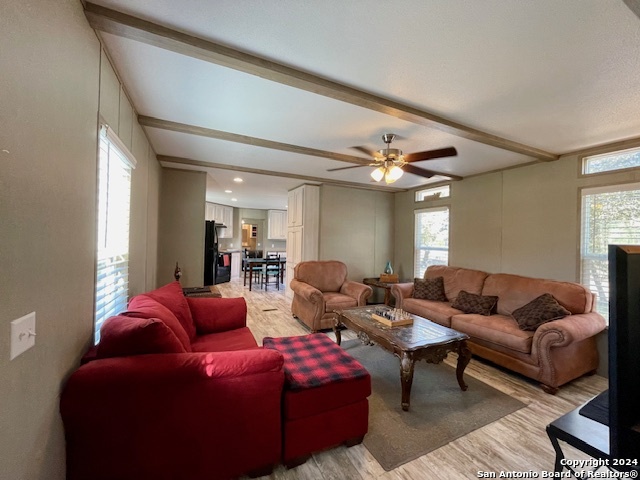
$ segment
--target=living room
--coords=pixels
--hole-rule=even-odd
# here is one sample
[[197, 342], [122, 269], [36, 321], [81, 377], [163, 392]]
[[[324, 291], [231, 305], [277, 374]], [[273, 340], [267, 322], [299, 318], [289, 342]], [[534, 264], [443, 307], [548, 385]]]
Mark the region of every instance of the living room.
[[[0, 380], [2, 387], [0, 417], [0, 464], [4, 478], [65, 479], [65, 439], [58, 409], [61, 388], [92, 342], [95, 292], [98, 124], [110, 123], [138, 161], [132, 173], [129, 284], [131, 296], [172, 281], [176, 260], [184, 270], [184, 285], [199, 285], [201, 276], [202, 228], [207, 190], [207, 172], [184, 169], [184, 165], [161, 166], [149, 130], [139, 124], [138, 115], [145, 106], [132, 103], [129, 92], [138, 87], [124, 83], [112, 66], [109, 55], [87, 19], [81, 1], [4, 2], [0, 16], [2, 124], [0, 131], [0, 208], [3, 227], [0, 232], [1, 297]], [[414, 277], [414, 220], [416, 210], [447, 206], [450, 220], [449, 265], [575, 282], [580, 280], [581, 201], [587, 189], [610, 185], [632, 185], [640, 180], [638, 167], [591, 176], [582, 174], [582, 157], [639, 147], [638, 75], [629, 75], [620, 82], [624, 97], [616, 97], [611, 108], [600, 102], [598, 87], [584, 102], [606, 110], [606, 127], [585, 142], [564, 150], [556, 161], [538, 162], [523, 157], [517, 168], [502, 168], [450, 182], [451, 197], [416, 201], [415, 192], [426, 187], [370, 190], [332, 182], [320, 185], [319, 259], [340, 259], [346, 263], [351, 279], [378, 276], [389, 259], [401, 279]], [[539, 414], [541, 426], [554, 418], [546, 412], [568, 410], [602, 388], [602, 382], [589, 383], [607, 372], [607, 337], [599, 336], [600, 365], [597, 376], [569, 386], [551, 399], [536, 391], [530, 415]], [[9, 323], [33, 311], [37, 316], [37, 345], [10, 362]], [[638, 14], [621, 1], [605, 2], [627, 31], [637, 32]], [[529, 392], [535, 389], [520, 378], [491, 370], [486, 380]], [[589, 131], [601, 118], [578, 122], [571, 116], [554, 123], [552, 128]], [[478, 458], [490, 451], [490, 440], [482, 432], [463, 443], [471, 458], [475, 441], [483, 441]], [[610, 69], [629, 60], [631, 71], [637, 71], [637, 42], [623, 39], [636, 47], [636, 55], [611, 56]], [[361, 471], [373, 470], [369, 477], [396, 478], [409, 474], [401, 468], [387, 473], [363, 463]], [[456, 459], [447, 451], [438, 454], [436, 464], [454, 476]], [[340, 450], [337, 457], [325, 456], [327, 472], [338, 469], [348, 452]], [[361, 133], [372, 148], [378, 143], [381, 131]], [[589, 18], [602, 7], [592, 1], [585, 23]], [[288, 334], [305, 333], [293, 324], [286, 324]], [[516, 450], [506, 456], [526, 457], [529, 453]], [[552, 465], [528, 465], [535, 470], [552, 469]], [[526, 106], [533, 111], [539, 98], [532, 98]], [[292, 188], [306, 181], [289, 177]], [[563, 91], [548, 102], [561, 104]], [[534, 44], [545, 32], [530, 33]], [[343, 146], [363, 144], [349, 138]], [[246, 294], [234, 286], [228, 293]], [[426, 144], [407, 151], [431, 148]], [[257, 295], [255, 306], [266, 300]], [[515, 460], [512, 469], [525, 466]], [[506, 102], [524, 101], [525, 95]], [[355, 170], [369, 177], [365, 168]], [[579, 1], [571, 6], [581, 11]]]

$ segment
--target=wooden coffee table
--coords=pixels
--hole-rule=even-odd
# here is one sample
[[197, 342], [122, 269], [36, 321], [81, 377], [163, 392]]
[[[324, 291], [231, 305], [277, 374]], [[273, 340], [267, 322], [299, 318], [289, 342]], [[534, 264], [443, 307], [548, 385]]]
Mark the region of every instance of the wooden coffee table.
[[471, 358], [471, 353], [466, 342], [469, 337], [465, 334], [443, 326], [416, 315], [411, 315], [414, 321], [412, 325], [397, 327], [390, 327], [373, 319], [371, 315], [376, 309], [389, 307], [382, 305], [371, 305], [367, 306], [336, 310], [337, 316], [334, 327], [337, 343], [341, 345], [341, 337], [340, 328], [345, 327], [357, 333], [361, 341], [366, 344], [376, 344], [400, 358], [400, 371], [402, 391], [402, 398], [401, 403], [403, 411], [409, 411], [410, 398], [415, 362], [423, 359], [428, 363], [438, 364], [444, 360], [449, 352], [456, 352], [458, 356], [456, 375], [459, 386], [464, 392], [468, 388], [463, 379], [463, 373]]

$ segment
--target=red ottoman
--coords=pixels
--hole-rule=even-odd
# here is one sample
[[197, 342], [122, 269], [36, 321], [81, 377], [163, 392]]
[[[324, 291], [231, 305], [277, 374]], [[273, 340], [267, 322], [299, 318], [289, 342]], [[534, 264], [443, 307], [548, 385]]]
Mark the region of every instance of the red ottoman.
[[283, 464], [289, 468], [302, 464], [310, 457], [311, 453], [341, 444], [349, 446], [361, 443], [368, 430], [368, 397], [371, 392], [371, 379], [366, 369], [325, 334], [316, 333], [304, 336], [275, 338], [267, 337], [263, 339], [263, 347], [278, 350], [284, 358], [285, 381], [283, 403]]

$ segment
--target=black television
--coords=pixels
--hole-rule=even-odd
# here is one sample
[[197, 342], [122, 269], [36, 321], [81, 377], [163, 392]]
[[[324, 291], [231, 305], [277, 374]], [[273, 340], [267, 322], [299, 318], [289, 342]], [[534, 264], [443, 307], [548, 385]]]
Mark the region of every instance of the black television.
[[609, 351], [609, 415], [610, 457], [617, 459], [638, 459], [640, 455], [640, 245], [609, 245], [609, 284], [610, 288], [608, 345]]

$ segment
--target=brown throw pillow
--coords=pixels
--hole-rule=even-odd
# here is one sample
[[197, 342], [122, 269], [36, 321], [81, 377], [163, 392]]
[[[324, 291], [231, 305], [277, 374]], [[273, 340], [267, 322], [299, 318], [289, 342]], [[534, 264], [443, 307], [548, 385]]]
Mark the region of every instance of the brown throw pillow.
[[414, 278], [414, 285], [413, 298], [447, 302], [447, 299], [444, 290], [444, 285], [443, 278], [442, 276], [429, 279], [424, 279]]
[[512, 316], [518, 323], [520, 330], [535, 331], [540, 325], [553, 320], [559, 319], [571, 314], [570, 312], [557, 302], [555, 298], [550, 293], [546, 293], [536, 298], [527, 304], [513, 311]]
[[452, 307], [462, 311], [465, 313], [478, 314], [489, 316], [496, 306], [498, 300], [498, 296], [483, 296], [474, 294], [461, 290], [452, 305]]

